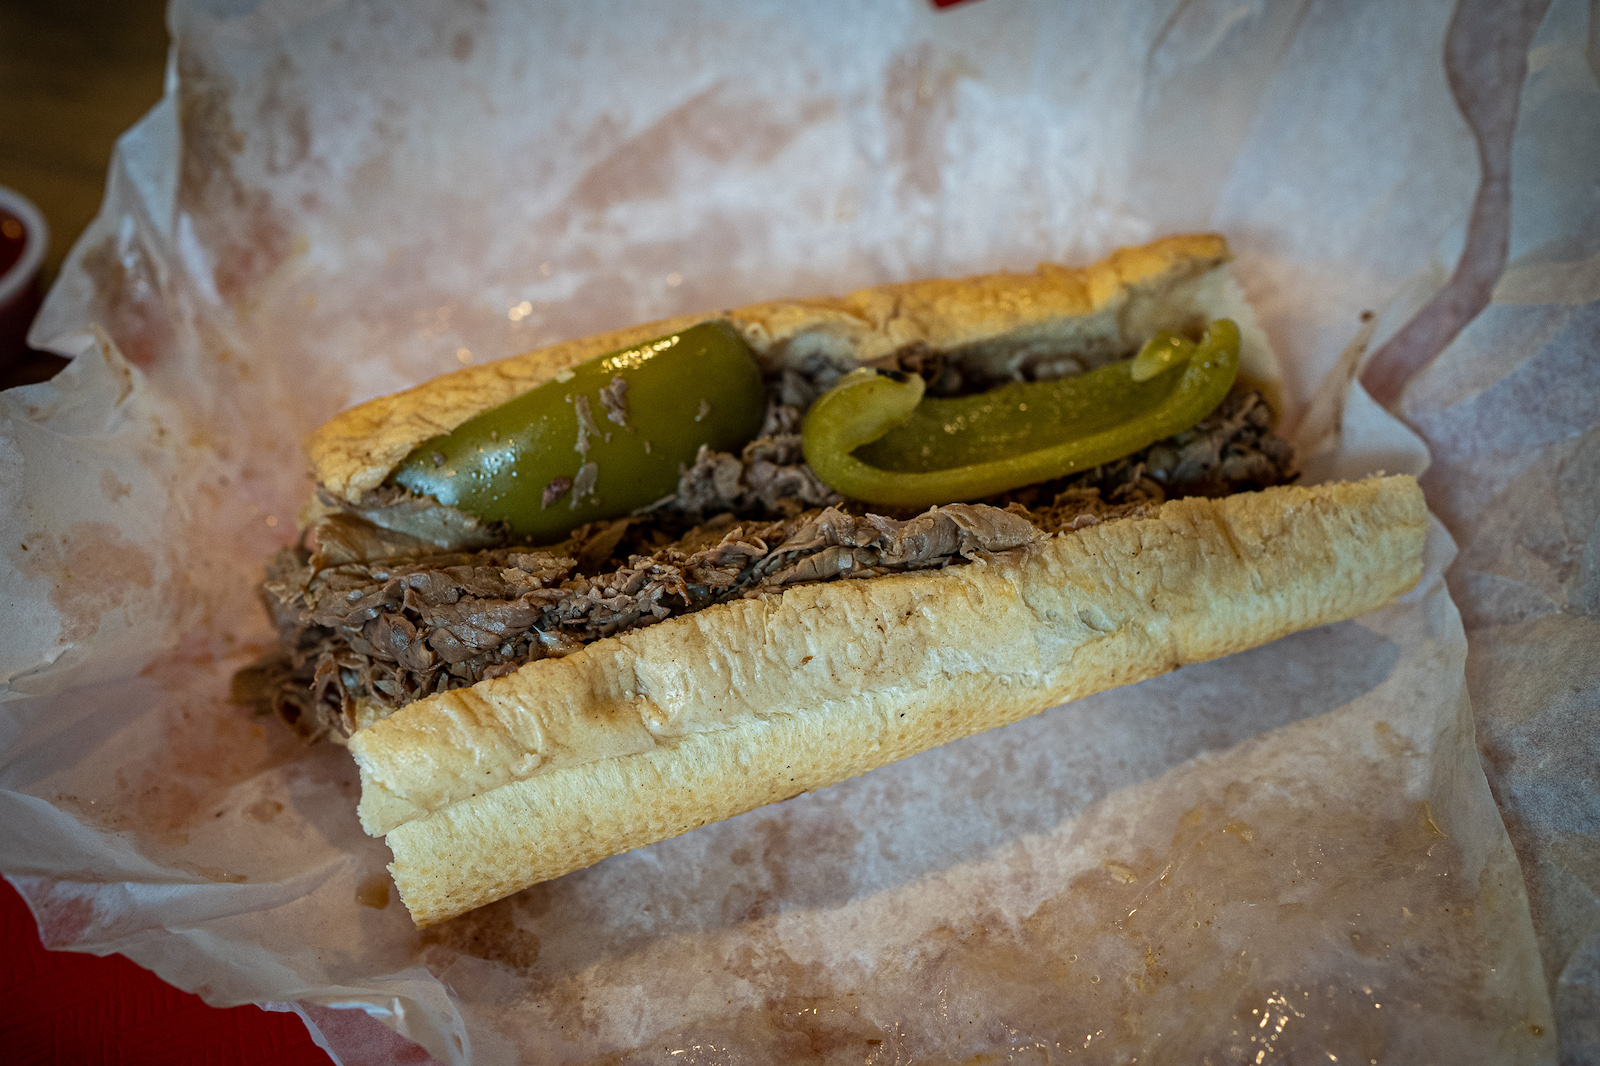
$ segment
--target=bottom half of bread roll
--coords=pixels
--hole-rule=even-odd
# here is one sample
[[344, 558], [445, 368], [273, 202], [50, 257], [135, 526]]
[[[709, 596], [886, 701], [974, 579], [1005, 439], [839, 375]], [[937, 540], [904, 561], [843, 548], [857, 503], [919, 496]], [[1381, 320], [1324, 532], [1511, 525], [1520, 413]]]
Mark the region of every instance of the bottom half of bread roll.
[[[364, 816], [386, 803], [406, 813], [367, 827], [385, 834], [395, 859], [390, 869], [414, 921], [423, 927], [630, 849], [845, 779], [948, 741], [1012, 722], [1062, 702], [1263, 644], [1291, 632], [1360, 615], [1411, 589], [1421, 574], [1427, 512], [1414, 478], [1390, 477], [1168, 502], [1152, 515], [1110, 521], [943, 570], [822, 583], [788, 590], [779, 596], [728, 603], [589, 646], [576, 655], [531, 663], [483, 696], [457, 699], [443, 718], [393, 716], [390, 734], [405, 725], [411, 737], [494, 736], [481, 752], [448, 753], [457, 762], [493, 763], [495, 785], [456, 799], [398, 800], [393, 783], [446, 753], [364, 743], [363, 730], [350, 743], [362, 770]], [[515, 736], [575, 736], [591, 717], [598, 731], [617, 736], [619, 716], [644, 740], [623, 753], [563, 759], [516, 751]]]

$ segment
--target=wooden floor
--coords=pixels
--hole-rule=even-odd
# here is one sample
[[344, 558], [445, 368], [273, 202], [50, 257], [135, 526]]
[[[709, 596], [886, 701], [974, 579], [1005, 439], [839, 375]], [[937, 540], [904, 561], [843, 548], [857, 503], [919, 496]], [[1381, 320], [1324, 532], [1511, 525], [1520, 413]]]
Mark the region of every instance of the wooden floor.
[[[98, 211], [114, 140], [161, 98], [167, 46], [164, 0], [0, 0], [0, 181], [33, 201], [44, 214], [53, 234], [42, 277], [46, 285], [53, 280], [69, 248]], [[38, 359], [0, 374], [0, 389], [49, 376], [62, 364], [58, 360]]]

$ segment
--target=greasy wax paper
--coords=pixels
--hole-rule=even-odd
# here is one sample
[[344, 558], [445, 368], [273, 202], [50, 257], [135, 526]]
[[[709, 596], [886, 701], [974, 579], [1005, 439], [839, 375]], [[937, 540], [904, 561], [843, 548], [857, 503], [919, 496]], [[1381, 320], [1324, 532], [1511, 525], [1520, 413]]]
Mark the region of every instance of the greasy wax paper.
[[[0, 653], [0, 865], [29, 899], [50, 946], [126, 954], [212, 1002], [293, 1005], [347, 1064], [421, 1056], [382, 1023], [446, 1062], [1093, 1061], [1547, 1062], [1592, 1054], [1600, 937], [1595, 802], [1595, 224], [1596, 37], [1587, 5], [1221, 3], [884, 5], [358, 4], [327, 0], [176, 3], [168, 96], [118, 144], [102, 214], [74, 249], [32, 336], [75, 359], [53, 382], [0, 396], [1, 587], [11, 625]], [[1228, 233], [1242, 280], [1285, 364], [1286, 405], [1311, 479], [1423, 470], [1435, 523], [1422, 586], [1388, 609], [1069, 706], [590, 868], [419, 934], [384, 874], [387, 848], [359, 831], [351, 760], [227, 702], [230, 675], [273, 640], [252, 590], [266, 556], [293, 538], [308, 488], [299, 441], [339, 408], [471, 362], [656, 316], [915, 277], [1085, 261], [1127, 242], [1199, 227]], [[1392, 416], [1353, 377], [1417, 367]]]

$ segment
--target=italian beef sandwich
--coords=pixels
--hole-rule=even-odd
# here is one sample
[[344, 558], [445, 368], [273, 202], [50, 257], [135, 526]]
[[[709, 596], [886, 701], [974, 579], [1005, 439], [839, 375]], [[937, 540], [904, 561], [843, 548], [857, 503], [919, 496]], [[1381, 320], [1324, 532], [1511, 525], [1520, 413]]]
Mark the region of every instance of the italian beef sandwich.
[[1276, 433], [1277, 369], [1216, 235], [1186, 235], [1120, 251], [1094, 266], [881, 286], [838, 298], [786, 300], [640, 325], [471, 367], [343, 412], [308, 440], [316, 491], [297, 542], [272, 561], [261, 592], [281, 635], [280, 649], [238, 677], [240, 696], [270, 707], [308, 737], [347, 744], [361, 771], [361, 824], [393, 849], [392, 875], [416, 924], [426, 926], [617, 853], [819, 787], [1063, 702], [1372, 610], [1413, 587], [1421, 574], [1426, 508], [1412, 477], [1298, 487], [1292, 449]]

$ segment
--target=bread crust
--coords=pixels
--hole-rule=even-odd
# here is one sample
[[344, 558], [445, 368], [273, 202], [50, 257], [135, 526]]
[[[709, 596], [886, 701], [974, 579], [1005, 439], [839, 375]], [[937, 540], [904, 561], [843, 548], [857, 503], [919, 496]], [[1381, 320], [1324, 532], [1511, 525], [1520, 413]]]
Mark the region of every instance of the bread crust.
[[[946, 570], [802, 586], [771, 598], [725, 604], [594, 644], [574, 656], [531, 663], [510, 677], [412, 705], [350, 739], [363, 781], [362, 815], [370, 831], [385, 832], [396, 861], [389, 868], [413, 919], [422, 927], [629, 849], [837, 781], [956, 738], [1012, 722], [1056, 704], [1372, 610], [1414, 586], [1421, 574], [1427, 511], [1414, 477], [1388, 478], [1165, 503], [1152, 517], [1115, 520]], [[471, 788], [473, 774], [488, 771], [492, 786]]]
[[[411, 389], [364, 403], [340, 414], [312, 434], [305, 445], [316, 483], [350, 503], [382, 484], [414, 447], [522, 394], [577, 363], [714, 318], [734, 323], [769, 369], [819, 357], [842, 364], [873, 362], [911, 344], [922, 344], [1000, 376], [1014, 362], [1037, 350], [1073, 351], [1113, 358], [1123, 355], [1155, 331], [1224, 302], [1248, 317], [1243, 301], [1214, 291], [1228, 282], [1219, 269], [1232, 258], [1226, 240], [1216, 233], [1170, 236], [1139, 247], [1123, 249], [1088, 267], [1072, 268], [1042, 262], [1033, 274], [1004, 273], [877, 286], [843, 296], [766, 302], [727, 311], [677, 316], [566, 342], [447, 374]], [[1278, 376], [1252, 319], [1240, 323], [1246, 334], [1240, 370], [1253, 380], [1270, 381]]]

